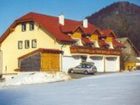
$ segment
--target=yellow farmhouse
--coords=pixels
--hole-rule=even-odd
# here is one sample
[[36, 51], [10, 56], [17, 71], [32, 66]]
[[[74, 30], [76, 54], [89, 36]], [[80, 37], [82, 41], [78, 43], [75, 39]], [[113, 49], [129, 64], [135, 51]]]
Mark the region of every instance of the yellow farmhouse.
[[50, 16], [31, 12], [14, 21], [13, 23], [0, 38], [0, 72], [3, 74], [11, 73], [15, 73], [18, 71], [62, 71], [67, 72], [69, 68], [75, 66], [84, 61], [94, 62], [98, 72], [116, 72], [120, 70], [120, 60], [121, 48], [124, 46], [116, 40], [116, 36], [113, 31], [108, 29], [104, 30], [101, 30], [88, 22], [87, 19], [80, 21], [65, 19], [63, 15], [61, 15], [58, 17]]

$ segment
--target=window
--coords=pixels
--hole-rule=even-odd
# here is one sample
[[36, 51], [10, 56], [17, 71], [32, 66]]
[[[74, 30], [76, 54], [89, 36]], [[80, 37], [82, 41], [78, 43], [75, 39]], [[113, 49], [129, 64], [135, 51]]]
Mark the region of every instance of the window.
[[22, 32], [26, 31], [26, 23], [22, 23], [21, 26], [22, 26], [21, 29], [22, 27]]
[[23, 47], [23, 41], [18, 41], [18, 49], [22, 49]]
[[29, 25], [29, 29], [30, 31], [34, 30], [34, 22], [30, 22]]
[[81, 60], [82, 62], [86, 62], [87, 58], [86, 56], [81, 56]]
[[34, 39], [32, 41], [32, 48], [36, 48], [37, 46], [37, 41], [38, 40]]
[[29, 40], [25, 40], [25, 47], [27, 50], [30, 46], [30, 44]]

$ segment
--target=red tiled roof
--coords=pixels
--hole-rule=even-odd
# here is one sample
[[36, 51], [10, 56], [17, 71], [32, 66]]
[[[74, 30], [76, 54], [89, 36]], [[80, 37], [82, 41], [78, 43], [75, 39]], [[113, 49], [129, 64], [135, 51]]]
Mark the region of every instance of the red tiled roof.
[[18, 59], [22, 59], [26, 57], [34, 54], [39, 52], [44, 53], [61, 53], [63, 52], [57, 49], [48, 49], [40, 48], [36, 50], [28, 53], [18, 58]]
[[108, 29], [104, 29], [103, 31], [102, 29], [103, 35], [101, 36], [111, 37], [109, 36], [116, 38], [116, 36], [113, 31], [114, 30]]
[[[58, 21], [59, 21], [58, 18], [58, 17], [43, 15], [44, 14], [30, 13], [20, 18], [19, 20], [33, 19], [33, 21], [37, 22], [41, 27], [47, 31], [52, 35], [59, 41], [66, 42], [64, 41], [72, 42], [75, 40], [71, 39], [71, 37], [67, 35], [62, 32], [61, 32], [60, 28], [61, 26]], [[76, 23], [76, 21], [65, 19], [65, 24], [68, 23], [72, 23], [70, 24]]]
[[73, 32], [78, 28], [81, 23], [80, 21], [67, 21], [65, 18], [65, 22], [63, 26], [61, 24], [60, 28], [62, 32]]
[[104, 33], [98, 28], [95, 28], [97, 29], [93, 32], [96, 34], [100, 36]]
[[93, 44], [93, 42], [89, 40], [91, 39], [87, 38], [82, 38], [82, 41], [86, 44]]
[[89, 22], [88, 24], [88, 28], [84, 28], [82, 22], [83, 21], [66, 21], [64, 26], [61, 26], [62, 33], [63, 32], [72, 32], [76, 31], [79, 27], [84, 33], [85, 34], [91, 34], [95, 31], [96, 31], [97, 28], [93, 25], [92, 26]]
[[85, 34], [91, 34], [95, 32], [97, 28], [93, 25], [92, 26], [89, 22], [88, 24], [88, 28], [84, 28], [82, 24], [81, 24], [80, 28], [81, 27]]
[[9, 35], [10, 31], [11, 28], [15, 28], [18, 23], [28, 21], [33, 21], [37, 23], [40, 27], [52, 35], [57, 40], [61, 42], [74, 42], [76, 41], [72, 39], [69, 35], [65, 34], [65, 32], [73, 32], [78, 28], [80, 27], [83, 31], [86, 34], [93, 33], [96, 29], [97, 28], [89, 23], [88, 24], [88, 28], [83, 28], [82, 23], [81, 21], [77, 21], [66, 19], [64, 21], [64, 26], [60, 25], [59, 22], [58, 17], [51, 16], [35, 13], [31, 13], [33, 12], [29, 13], [16, 20], [7, 30], [2, 36], [0, 39], [0, 43], [2, 43], [5, 38]]
[[115, 39], [113, 37], [112, 43], [114, 47], [118, 47], [123, 48], [125, 47], [124, 44], [123, 44], [119, 42]]

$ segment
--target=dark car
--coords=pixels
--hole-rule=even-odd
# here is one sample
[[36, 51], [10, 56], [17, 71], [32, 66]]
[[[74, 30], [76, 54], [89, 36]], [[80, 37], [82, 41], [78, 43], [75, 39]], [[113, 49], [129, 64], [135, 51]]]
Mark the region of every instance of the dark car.
[[83, 63], [82, 63], [79, 65], [75, 67], [69, 69], [68, 72], [69, 73], [77, 73], [90, 74], [95, 74], [97, 71], [97, 69], [93, 62], [85, 62]]

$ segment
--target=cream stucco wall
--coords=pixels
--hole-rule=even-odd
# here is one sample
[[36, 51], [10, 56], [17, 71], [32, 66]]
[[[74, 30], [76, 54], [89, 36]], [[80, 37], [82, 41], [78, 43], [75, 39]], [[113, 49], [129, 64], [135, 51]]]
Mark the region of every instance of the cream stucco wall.
[[[35, 29], [32, 31], [29, 30], [29, 23], [27, 23], [26, 26], [26, 31], [24, 32], [21, 31], [21, 24], [20, 24], [16, 26], [14, 31], [10, 33], [8, 37], [5, 39], [1, 45], [1, 49], [3, 52], [3, 60], [2, 73], [12, 73], [16, 72], [14, 70], [18, 68], [18, 57], [19, 57], [35, 50], [39, 48], [57, 49], [61, 50], [62, 49], [64, 49], [67, 53], [65, 54], [70, 54], [69, 51], [70, 53], [69, 49], [69, 45], [65, 45], [63, 48], [62, 44], [59, 44], [47, 31], [42, 29], [36, 24], [35, 25]], [[31, 40], [32, 40], [35, 39], [37, 40], [37, 48], [32, 48], [31, 45]], [[24, 41], [26, 40], [29, 40], [30, 42], [30, 47], [29, 49], [25, 49], [25, 45]], [[23, 49], [18, 49], [18, 41], [23, 41]]]

